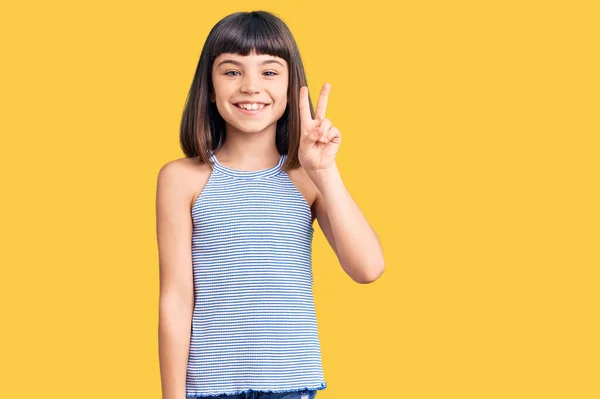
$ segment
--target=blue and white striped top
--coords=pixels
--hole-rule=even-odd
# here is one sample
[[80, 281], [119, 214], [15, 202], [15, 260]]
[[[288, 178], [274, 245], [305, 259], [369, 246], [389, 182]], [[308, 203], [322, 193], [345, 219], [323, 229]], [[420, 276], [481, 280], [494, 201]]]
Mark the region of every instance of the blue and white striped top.
[[282, 155], [277, 166], [257, 171], [240, 171], [221, 165], [211, 151], [212, 173], [192, 208], [193, 229], [192, 238], [192, 254], [195, 303], [193, 313], [190, 348], [186, 381], [186, 398], [247, 393], [251, 391], [284, 392], [325, 389], [321, 355], [312, 287], [312, 240], [314, 231], [310, 206], [281, 167], [287, 156]]

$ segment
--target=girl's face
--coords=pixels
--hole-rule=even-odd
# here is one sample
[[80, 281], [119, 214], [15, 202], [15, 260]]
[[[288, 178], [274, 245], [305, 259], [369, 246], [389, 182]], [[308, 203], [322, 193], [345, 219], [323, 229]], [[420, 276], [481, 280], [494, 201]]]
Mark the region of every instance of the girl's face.
[[[284, 59], [269, 55], [259, 55], [252, 53], [247, 56], [242, 56], [235, 54], [225, 53], [219, 55], [213, 63], [212, 76], [214, 91], [211, 95], [211, 101], [215, 102], [218, 110], [228, 126], [243, 132], [262, 132], [268, 128], [272, 129], [274, 134], [277, 122], [284, 113], [287, 105], [288, 80], [289, 76], [287, 63]], [[250, 104], [250, 108], [263, 105], [263, 109], [240, 109], [240, 103]]]

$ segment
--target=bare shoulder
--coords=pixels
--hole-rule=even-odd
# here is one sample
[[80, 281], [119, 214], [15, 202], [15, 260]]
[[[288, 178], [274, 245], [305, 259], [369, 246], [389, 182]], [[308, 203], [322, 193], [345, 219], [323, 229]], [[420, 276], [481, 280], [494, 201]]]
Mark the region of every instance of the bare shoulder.
[[190, 210], [208, 180], [212, 171], [211, 165], [200, 163], [197, 158], [185, 158], [185, 157], [170, 161], [161, 167], [158, 178], [158, 185], [163, 187], [166, 190], [177, 190], [181, 196], [184, 196], [189, 206]]
[[[156, 198], [156, 227], [159, 256], [161, 297], [174, 295], [186, 299], [186, 311], [192, 312], [194, 302], [193, 273], [191, 253], [193, 222], [190, 212], [190, 202], [197, 187], [195, 179], [198, 175], [202, 176], [205, 169], [196, 159], [181, 158], [169, 162], [162, 166], [158, 174]], [[211, 165], [205, 165], [209, 170]]]
[[304, 197], [306, 201], [311, 209], [312, 215], [312, 220], [314, 221], [316, 217], [314, 206], [315, 201], [318, 193], [318, 189], [314, 183], [310, 178], [303, 167], [300, 167], [293, 169], [288, 170], [287, 173], [290, 178], [292, 182]]

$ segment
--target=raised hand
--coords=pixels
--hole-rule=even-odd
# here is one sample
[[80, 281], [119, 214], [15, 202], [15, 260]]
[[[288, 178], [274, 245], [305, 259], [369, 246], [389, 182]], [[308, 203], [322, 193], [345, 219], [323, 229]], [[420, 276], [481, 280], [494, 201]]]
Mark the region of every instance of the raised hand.
[[307, 85], [300, 88], [300, 107], [301, 129], [301, 136], [298, 155], [300, 163], [306, 171], [311, 171], [324, 170], [330, 168], [335, 167], [335, 157], [338, 151], [341, 140], [341, 135], [338, 129], [332, 126], [331, 121], [325, 117], [329, 92], [331, 88], [331, 84], [325, 83], [321, 91], [316, 110], [314, 120], [311, 115], [310, 110]]

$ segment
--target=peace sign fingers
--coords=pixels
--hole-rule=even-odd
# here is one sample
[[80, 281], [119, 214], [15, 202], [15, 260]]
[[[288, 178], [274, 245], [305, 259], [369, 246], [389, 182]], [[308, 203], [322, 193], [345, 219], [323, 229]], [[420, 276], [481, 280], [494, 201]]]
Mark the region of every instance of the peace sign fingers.
[[298, 159], [301, 165], [308, 171], [325, 170], [335, 166], [335, 156], [338, 150], [341, 140], [341, 136], [338, 129], [332, 125], [332, 121], [325, 117], [329, 95], [331, 87], [331, 83], [324, 83], [321, 90], [314, 117], [311, 114], [312, 110], [310, 104], [310, 99], [307, 86], [301, 86], [299, 95], [300, 129], [301, 135], [298, 150]]

